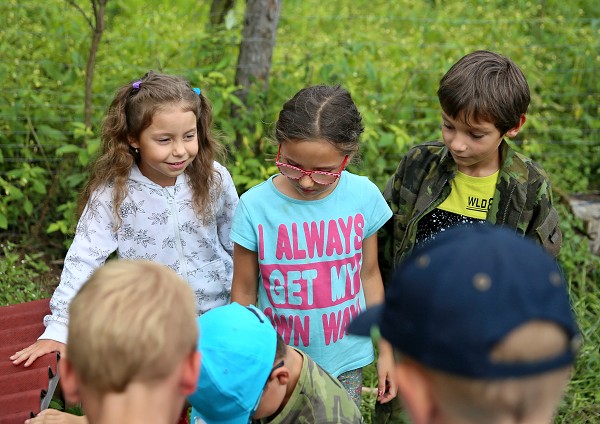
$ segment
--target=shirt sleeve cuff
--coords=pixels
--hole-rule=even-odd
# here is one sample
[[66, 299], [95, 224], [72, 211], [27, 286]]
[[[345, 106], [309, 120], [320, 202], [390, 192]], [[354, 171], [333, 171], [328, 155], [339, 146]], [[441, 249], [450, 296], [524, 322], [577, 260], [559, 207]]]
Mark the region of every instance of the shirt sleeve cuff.
[[47, 339], [54, 340], [66, 344], [67, 342], [68, 331], [68, 327], [62, 323], [56, 322], [50, 322], [46, 328], [44, 332], [37, 340]]

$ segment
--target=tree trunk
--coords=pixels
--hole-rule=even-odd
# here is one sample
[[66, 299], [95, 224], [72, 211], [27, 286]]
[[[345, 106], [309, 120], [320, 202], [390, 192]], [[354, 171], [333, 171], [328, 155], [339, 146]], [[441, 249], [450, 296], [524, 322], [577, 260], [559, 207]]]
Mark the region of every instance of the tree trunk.
[[[269, 75], [276, 36], [276, 32], [281, 10], [282, 0], [247, 0], [242, 37], [241, 41], [235, 78], [235, 84], [242, 87], [235, 93], [250, 112], [253, 107], [247, 101], [249, 91], [254, 88], [267, 92], [269, 85]], [[236, 148], [242, 147], [242, 135], [238, 129], [236, 136]], [[232, 115], [234, 119], [240, 119], [240, 108], [233, 106]], [[253, 128], [248, 129], [253, 133]]]
[[105, 27], [104, 20], [107, 0], [92, 0], [92, 4], [94, 9], [95, 21], [95, 25], [93, 29], [93, 35], [86, 68], [85, 97], [85, 115], [84, 122], [87, 128], [91, 128], [92, 122], [92, 86], [94, 74], [96, 56]]
[[105, 27], [104, 22], [107, 0], [90, 0], [94, 15], [94, 21], [92, 22], [81, 8], [76, 4], [74, 0], [67, 0], [69, 4], [76, 8], [83, 16], [86, 20], [92, 31], [92, 40], [88, 56], [86, 68], [85, 93], [84, 104], [84, 122], [87, 128], [91, 128], [92, 124], [92, 88], [95, 66], [96, 56]]
[[235, 0], [212, 0], [211, 5], [209, 19], [209, 27], [219, 26], [219, 25], [223, 24], [226, 15], [233, 7], [235, 3]]

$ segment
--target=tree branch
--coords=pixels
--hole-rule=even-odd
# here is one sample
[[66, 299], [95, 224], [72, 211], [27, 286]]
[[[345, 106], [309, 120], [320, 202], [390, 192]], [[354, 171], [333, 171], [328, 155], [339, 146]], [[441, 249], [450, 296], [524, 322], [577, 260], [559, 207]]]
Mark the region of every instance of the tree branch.
[[[92, 22], [87, 16], [83, 10], [80, 6], [76, 4], [74, 0], [66, 0], [68, 4], [69, 4], [79, 11], [82, 15], [88, 24], [91, 30], [94, 31], [94, 26]], [[94, 3], [92, 0], [92, 4]]]

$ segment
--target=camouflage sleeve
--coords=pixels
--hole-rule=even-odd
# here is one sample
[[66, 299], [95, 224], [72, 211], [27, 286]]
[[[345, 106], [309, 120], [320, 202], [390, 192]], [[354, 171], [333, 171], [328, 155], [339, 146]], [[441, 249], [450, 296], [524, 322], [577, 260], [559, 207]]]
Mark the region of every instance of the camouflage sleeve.
[[559, 254], [562, 244], [562, 234], [559, 224], [559, 217], [557, 212], [553, 205], [552, 192], [549, 179], [541, 169], [538, 169], [540, 178], [536, 195], [536, 201], [534, 206], [532, 219], [525, 235], [532, 237], [546, 249], [551, 254], [556, 258]]
[[[378, 257], [380, 270], [385, 288], [392, 277], [394, 262], [394, 241], [393, 234], [394, 216], [391, 217], [378, 232]], [[406, 162], [406, 155], [401, 161], [396, 171], [388, 180], [384, 189], [383, 194], [386, 201], [392, 210], [394, 215], [398, 209], [398, 192], [394, 187], [399, 187], [402, 183], [403, 170]]]
[[[427, 189], [423, 190], [423, 184], [433, 187], [440, 184], [444, 184], [447, 179], [440, 167], [444, 156], [444, 145], [440, 142], [427, 142], [412, 147], [402, 158], [395, 172], [388, 181], [384, 190], [383, 195], [393, 213], [392, 217], [379, 232], [379, 256], [381, 273], [384, 280], [384, 286], [389, 280], [394, 267], [399, 263], [400, 258], [398, 253], [403, 246], [400, 246], [405, 235], [409, 221], [413, 218], [416, 204], [420, 199], [427, 203], [435, 199], [434, 190]], [[420, 197], [421, 192], [425, 193], [424, 197]]]

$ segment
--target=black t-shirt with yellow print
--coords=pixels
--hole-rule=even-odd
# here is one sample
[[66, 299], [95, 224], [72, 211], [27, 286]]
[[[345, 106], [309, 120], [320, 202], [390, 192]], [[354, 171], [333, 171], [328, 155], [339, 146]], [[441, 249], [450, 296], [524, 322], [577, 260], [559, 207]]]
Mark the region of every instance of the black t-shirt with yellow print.
[[459, 172], [451, 182], [451, 191], [448, 197], [435, 209], [421, 219], [418, 224], [416, 240], [417, 244], [432, 240], [438, 233], [455, 226], [485, 222], [488, 211], [491, 207], [499, 173], [498, 171], [492, 175], [484, 177], [473, 177]]

